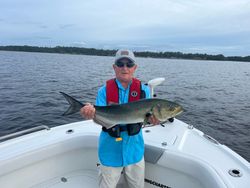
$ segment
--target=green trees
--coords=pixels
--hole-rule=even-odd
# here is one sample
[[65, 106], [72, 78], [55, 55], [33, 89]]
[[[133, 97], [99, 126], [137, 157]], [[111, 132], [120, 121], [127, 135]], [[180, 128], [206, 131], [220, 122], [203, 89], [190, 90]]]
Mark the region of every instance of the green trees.
[[[74, 54], [92, 55], [103, 56], [114, 56], [116, 51], [117, 50], [107, 50], [91, 48], [69, 47], [58, 46], [54, 47], [47, 47], [29, 46], [26, 45], [22, 46], [0, 46], [0, 50], [9, 51], [19, 51], [32, 52], [53, 53]], [[165, 58], [186, 59], [205, 60], [209, 60], [230, 61], [243, 61], [250, 62], [250, 56], [240, 57], [242, 56], [231, 56], [225, 57], [224, 55], [220, 54], [216, 55], [200, 54], [196, 53], [194, 54], [190, 53], [174, 52], [155, 52], [146, 51], [142, 52], [135, 52], [136, 57], [144, 57], [161, 58]]]

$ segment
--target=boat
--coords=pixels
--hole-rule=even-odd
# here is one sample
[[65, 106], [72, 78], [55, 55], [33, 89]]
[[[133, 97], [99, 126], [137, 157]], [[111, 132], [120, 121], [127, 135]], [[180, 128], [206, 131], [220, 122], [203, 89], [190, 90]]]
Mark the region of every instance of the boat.
[[[92, 188], [98, 187], [98, 169], [100, 164], [97, 153], [98, 142], [101, 126], [90, 120], [86, 120], [50, 128], [46, 126], [40, 126], [29, 129], [1, 137], [0, 138], [0, 188], [79, 188], [81, 187]], [[210, 136], [197, 129], [193, 126], [175, 118], [173, 122], [166, 122], [160, 125], [145, 127], [142, 129], [145, 143], [145, 188], [154, 188], [158, 187], [167, 188], [249, 188], [250, 184], [250, 163], [228, 147], [220, 143]], [[127, 187], [126, 181], [122, 174], [117, 187]]]

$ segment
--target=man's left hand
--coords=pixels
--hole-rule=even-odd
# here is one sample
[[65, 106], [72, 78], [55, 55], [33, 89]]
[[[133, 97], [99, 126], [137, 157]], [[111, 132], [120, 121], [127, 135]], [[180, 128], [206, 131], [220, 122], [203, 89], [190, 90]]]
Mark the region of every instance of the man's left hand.
[[160, 121], [153, 115], [152, 115], [148, 118], [148, 122], [151, 124], [156, 125], [160, 123]]

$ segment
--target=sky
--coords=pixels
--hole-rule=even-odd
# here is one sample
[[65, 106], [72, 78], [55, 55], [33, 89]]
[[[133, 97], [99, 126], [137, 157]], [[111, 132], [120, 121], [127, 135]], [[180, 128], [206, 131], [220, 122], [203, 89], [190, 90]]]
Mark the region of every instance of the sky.
[[166, 51], [190, 53], [222, 54], [226, 56], [245, 56], [250, 55], [250, 0], [145, 0], [0, 0], [0, 45], [28, 45], [54, 47], [55, 46], [65, 46], [86, 47], [106, 49], [114, 49], [125, 48], [137, 51]]

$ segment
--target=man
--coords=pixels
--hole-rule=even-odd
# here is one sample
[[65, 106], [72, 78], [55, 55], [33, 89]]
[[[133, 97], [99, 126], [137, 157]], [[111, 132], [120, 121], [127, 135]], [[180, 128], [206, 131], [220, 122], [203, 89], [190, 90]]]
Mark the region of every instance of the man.
[[[141, 124], [131, 124], [129, 125], [117, 125], [113, 128], [109, 129], [102, 128], [99, 140], [98, 156], [101, 163], [100, 168], [99, 185], [103, 188], [115, 188], [123, 171], [129, 187], [138, 188], [144, 188], [144, 143], [141, 128]], [[115, 103], [121, 104], [138, 100], [141, 98], [150, 98], [149, 88], [145, 85], [141, 84], [139, 80], [133, 77], [134, 73], [137, 68], [135, 57], [132, 51], [128, 50], [118, 50], [115, 57], [115, 63], [112, 65], [115, 72], [115, 79], [108, 80], [104, 86], [99, 89], [96, 101], [96, 105], [101, 106], [111, 105]], [[94, 119], [95, 111], [94, 105], [88, 104], [81, 109], [81, 114], [87, 119]], [[154, 124], [158, 124], [159, 122], [153, 115], [150, 119], [150, 123]]]

